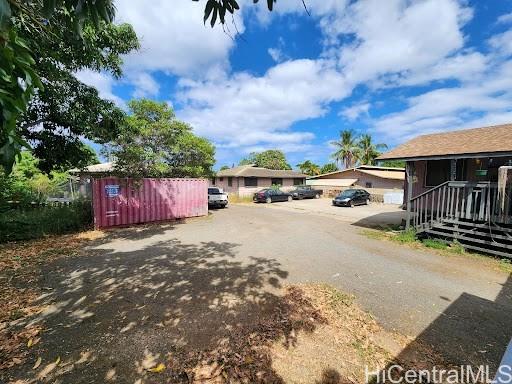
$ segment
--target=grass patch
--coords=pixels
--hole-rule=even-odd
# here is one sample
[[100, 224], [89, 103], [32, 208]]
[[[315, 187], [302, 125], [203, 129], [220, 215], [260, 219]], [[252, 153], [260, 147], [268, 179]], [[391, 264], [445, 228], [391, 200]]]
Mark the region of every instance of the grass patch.
[[395, 236], [395, 240], [400, 243], [413, 243], [417, 241], [416, 234], [416, 232], [412, 229], [408, 230], [401, 231]]
[[494, 268], [507, 273], [512, 273], [512, 260], [505, 258], [501, 259], [491, 256], [467, 250], [459, 243], [455, 241], [451, 243], [447, 243], [437, 239], [428, 238], [421, 240], [417, 239], [416, 234], [414, 230], [402, 231], [394, 231], [387, 227], [383, 227], [376, 229], [364, 229], [361, 234], [371, 239], [391, 241], [397, 243], [406, 245], [412, 248], [428, 250], [435, 250], [438, 254], [446, 256], [461, 255], [479, 260], [491, 265]]
[[40, 238], [49, 235], [70, 233], [84, 230], [90, 227], [93, 221], [91, 203], [88, 201], [79, 201], [69, 205], [56, 207], [47, 207], [29, 208], [25, 210], [9, 210], [0, 214], [0, 242], [27, 240]]
[[253, 201], [253, 197], [249, 195], [250, 196], [241, 196], [237, 194], [228, 195], [229, 203], [237, 204], [244, 203], [252, 203]]
[[422, 244], [426, 247], [428, 248], [439, 249], [446, 249], [448, 248], [448, 244], [440, 240], [436, 239], [433, 239], [427, 238], [422, 240]]

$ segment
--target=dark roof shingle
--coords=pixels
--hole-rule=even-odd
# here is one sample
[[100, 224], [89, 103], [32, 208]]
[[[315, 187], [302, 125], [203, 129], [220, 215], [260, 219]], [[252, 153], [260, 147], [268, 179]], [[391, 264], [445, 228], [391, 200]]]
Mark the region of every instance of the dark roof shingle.
[[431, 157], [470, 154], [505, 152], [512, 152], [512, 124], [506, 124], [495, 126], [454, 131], [443, 133], [423, 135], [413, 139], [380, 156], [377, 160], [424, 158]]

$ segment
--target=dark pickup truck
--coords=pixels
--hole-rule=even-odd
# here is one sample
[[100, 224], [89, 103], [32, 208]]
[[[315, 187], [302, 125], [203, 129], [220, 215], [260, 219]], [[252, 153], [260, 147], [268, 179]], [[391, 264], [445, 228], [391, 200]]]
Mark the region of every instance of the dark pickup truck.
[[318, 189], [315, 189], [310, 186], [304, 185], [300, 185], [302, 186], [297, 186], [296, 189], [289, 192], [292, 195], [293, 199], [298, 199], [300, 200], [306, 198], [320, 198], [323, 193], [323, 191]]

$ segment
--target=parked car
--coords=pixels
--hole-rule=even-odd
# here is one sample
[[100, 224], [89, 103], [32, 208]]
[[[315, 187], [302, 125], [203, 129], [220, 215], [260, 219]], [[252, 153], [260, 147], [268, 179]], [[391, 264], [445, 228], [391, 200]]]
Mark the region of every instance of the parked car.
[[306, 198], [320, 198], [323, 193], [323, 191], [321, 190], [312, 188], [312, 186], [302, 185], [298, 186], [297, 186], [295, 190], [289, 191], [292, 195], [293, 199], [298, 199], [300, 200]]
[[292, 196], [290, 193], [284, 192], [278, 189], [264, 189], [254, 194], [253, 199], [254, 202], [261, 202], [270, 203], [278, 201], [292, 201]]
[[217, 208], [221, 207], [223, 208], [227, 206], [228, 204], [228, 196], [221, 188], [213, 187], [209, 187], [208, 190], [208, 206], [211, 207]]
[[366, 191], [362, 189], [349, 189], [342, 192], [338, 195], [331, 201], [334, 206], [347, 206], [352, 207], [356, 205], [360, 205], [369, 204], [370, 200], [370, 194]]

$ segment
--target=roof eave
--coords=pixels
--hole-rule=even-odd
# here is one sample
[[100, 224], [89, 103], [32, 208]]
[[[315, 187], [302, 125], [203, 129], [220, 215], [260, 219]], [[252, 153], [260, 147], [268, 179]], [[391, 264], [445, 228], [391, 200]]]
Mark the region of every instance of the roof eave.
[[512, 156], [512, 151], [507, 151], [501, 152], [484, 152], [472, 153], [450, 154], [441, 155], [421, 156], [398, 156], [380, 157], [375, 160], [378, 161], [397, 160], [408, 161], [434, 160], [450, 159], [469, 158], [492, 157], [503, 157]]

